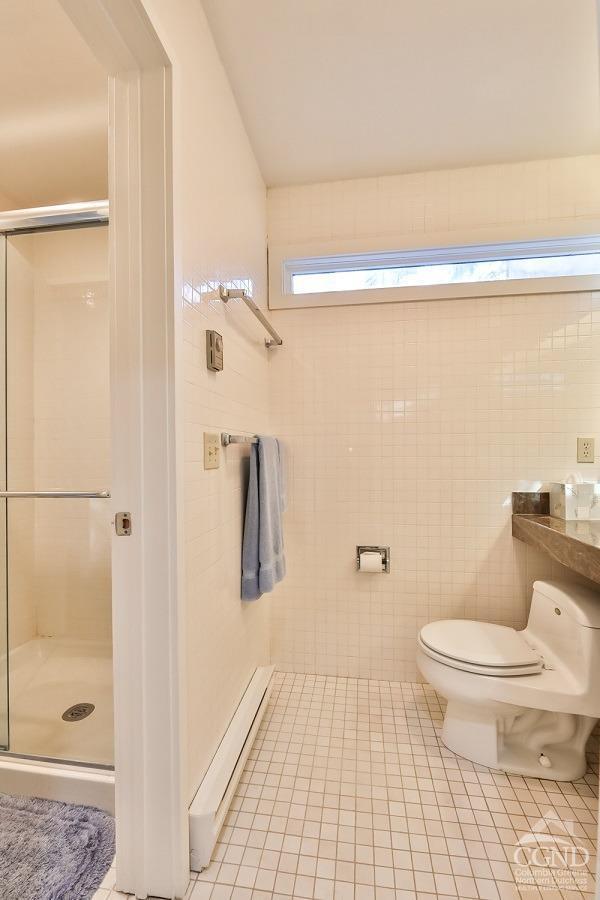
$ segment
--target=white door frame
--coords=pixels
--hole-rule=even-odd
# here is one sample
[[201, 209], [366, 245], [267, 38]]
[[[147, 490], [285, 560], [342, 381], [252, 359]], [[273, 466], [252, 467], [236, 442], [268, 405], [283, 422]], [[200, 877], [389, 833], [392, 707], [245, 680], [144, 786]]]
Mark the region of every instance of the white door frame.
[[115, 767], [117, 843], [117, 888], [140, 897], [182, 898], [189, 880], [189, 859], [183, 723], [181, 568], [177, 534], [181, 532], [177, 458], [180, 444], [176, 437], [176, 341], [177, 323], [174, 260], [172, 165], [172, 91], [170, 62], [140, 0], [59, 0], [63, 8], [106, 71], [109, 79], [109, 131], [110, 279], [113, 310], [111, 340], [112, 510], [132, 513], [132, 536], [112, 538], [115, 696]]

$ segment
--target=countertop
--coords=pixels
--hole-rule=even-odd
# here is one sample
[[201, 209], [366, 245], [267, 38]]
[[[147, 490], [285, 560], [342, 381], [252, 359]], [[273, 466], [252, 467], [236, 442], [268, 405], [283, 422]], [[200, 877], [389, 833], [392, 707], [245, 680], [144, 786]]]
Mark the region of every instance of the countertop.
[[512, 514], [512, 533], [514, 537], [547, 553], [554, 559], [563, 565], [600, 584], [600, 521], [567, 521], [546, 515]]

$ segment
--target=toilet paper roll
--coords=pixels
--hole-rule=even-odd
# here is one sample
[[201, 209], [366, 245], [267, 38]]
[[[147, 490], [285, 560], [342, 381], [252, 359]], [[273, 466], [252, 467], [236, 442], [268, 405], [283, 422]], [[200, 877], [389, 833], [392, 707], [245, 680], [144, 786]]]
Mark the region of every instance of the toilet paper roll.
[[371, 573], [381, 573], [383, 569], [381, 553], [376, 551], [365, 551], [360, 553], [359, 562], [359, 571]]

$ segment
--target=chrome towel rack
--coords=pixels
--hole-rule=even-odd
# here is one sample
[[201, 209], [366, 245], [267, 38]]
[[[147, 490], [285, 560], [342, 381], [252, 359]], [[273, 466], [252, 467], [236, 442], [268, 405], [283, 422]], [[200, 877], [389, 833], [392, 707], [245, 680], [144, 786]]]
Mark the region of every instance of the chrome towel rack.
[[254, 444], [258, 443], [258, 436], [254, 435], [240, 435], [223, 432], [221, 434], [221, 444], [226, 447], [230, 444]]
[[67, 499], [83, 498], [92, 499], [110, 499], [111, 495], [106, 489], [101, 491], [4, 491], [0, 491], [0, 499], [21, 498], [36, 498]]
[[244, 289], [233, 289], [227, 288], [223, 285], [219, 285], [219, 295], [222, 302], [226, 303], [231, 299], [241, 299], [268, 332], [271, 336], [271, 340], [265, 339], [265, 346], [269, 349], [275, 346], [281, 346], [283, 343], [283, 339], [273, 327], [262, 311]]

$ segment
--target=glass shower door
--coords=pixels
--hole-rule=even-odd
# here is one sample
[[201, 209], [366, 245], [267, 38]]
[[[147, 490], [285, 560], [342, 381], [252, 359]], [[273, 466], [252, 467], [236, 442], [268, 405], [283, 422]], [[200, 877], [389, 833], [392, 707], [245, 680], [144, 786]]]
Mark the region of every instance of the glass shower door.
[[[7, 750], [9, 746], [9, 669], [7, 563], [6, 541], [7, 531], [7, 500], [1, 497], [0, 502], [0, 750]], [[6, 366], [0, 363], [0, 492], [6, 491]], [[5, 347], [6, 280], [3, 276], [6, 263], [6, 237], [0, 234], [0, 349]]]
[[0, 367], [7, 388], [2, 391], [5, 465], [3, 469], [4, 487], [0, 491], [0, 542], [3, 528], [7, 539], [0, 546], [0, 574], [5, 592], [0, 608], [8, 612], [8, 704], [4, 687], [0, 685], [8, 711], [8, 741], [3, 743], [0, 713], [0, 745], [19, 755], [110, 767], [113, 760], [112, 717], [110, 437], [108, 259], [107, 228], [100, 227], [48, 229], [6, 236], [6, 291], [3, 321], [7, 364]]

